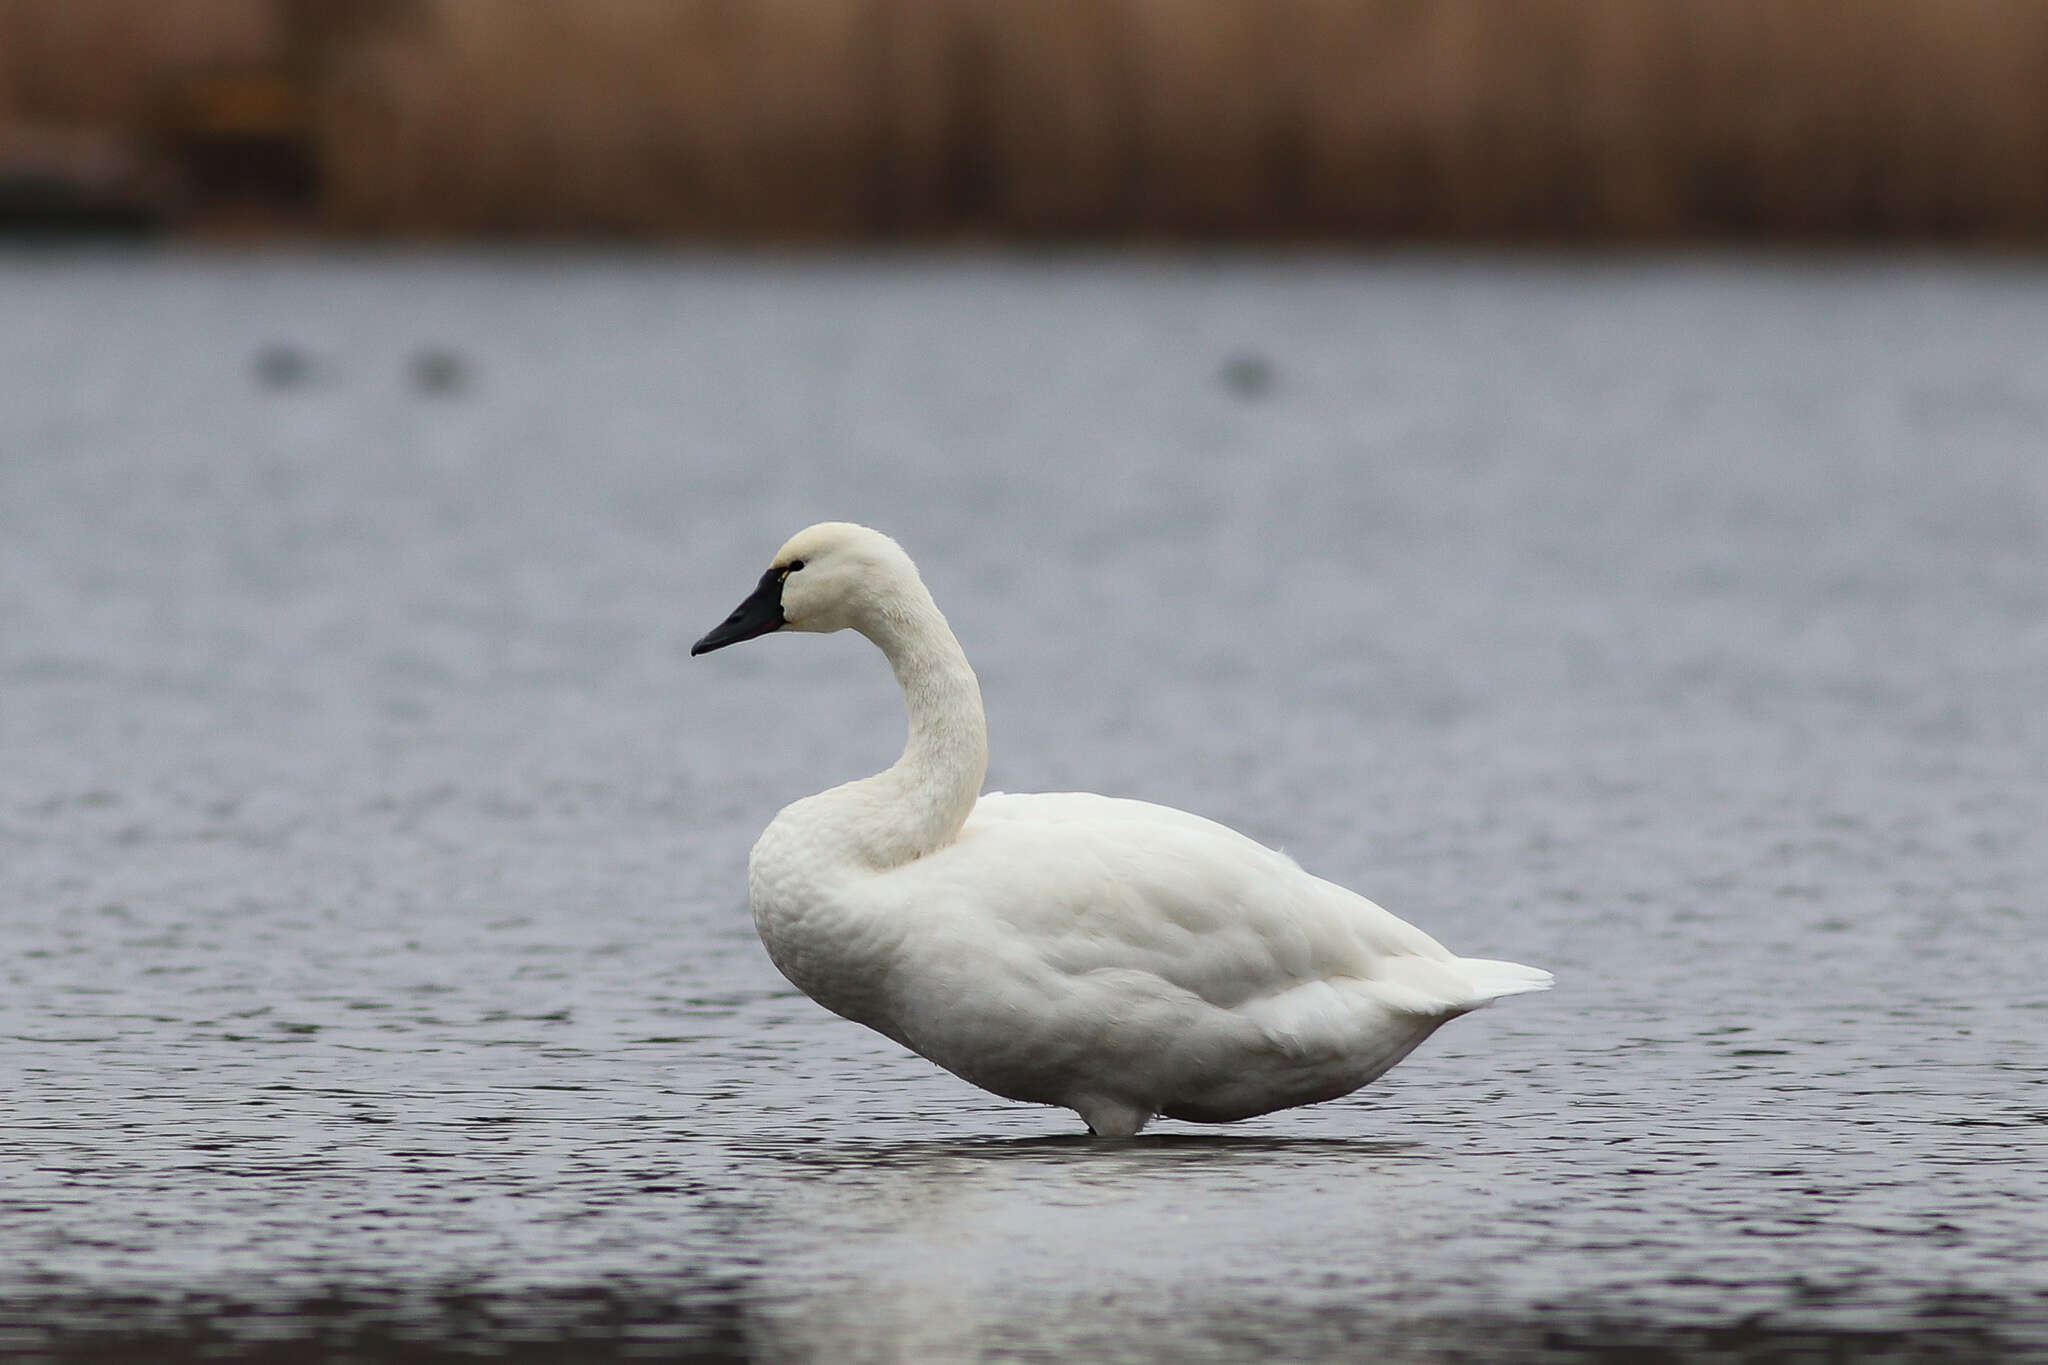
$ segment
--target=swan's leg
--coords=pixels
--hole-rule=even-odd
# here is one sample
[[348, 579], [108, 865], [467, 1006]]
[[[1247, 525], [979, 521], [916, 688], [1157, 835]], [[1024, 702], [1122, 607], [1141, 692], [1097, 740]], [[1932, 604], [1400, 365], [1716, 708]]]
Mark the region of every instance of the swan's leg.
[[1092, 1134], [1103, 1137], [1128, 1137], [1137, 1135], [1154, 1115], [1150, 1110], [1122, 1101], [1092, 1098], [1075, 1101], [1072, 1106], [1087, 1124]]

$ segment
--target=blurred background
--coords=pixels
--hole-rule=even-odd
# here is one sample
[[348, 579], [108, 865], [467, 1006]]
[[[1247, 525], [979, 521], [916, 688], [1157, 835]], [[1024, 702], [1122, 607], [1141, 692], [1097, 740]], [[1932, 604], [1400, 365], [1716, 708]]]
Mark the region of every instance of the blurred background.
[[1887, 240], [2036, 243], [2048, 238], [2048, 7], [2030, 0], [1145, 0], [13, 0], [0, 0], [0, 222], [15, 230], [826, 241], [955, 237], [1664, 242], [1706, 239]]

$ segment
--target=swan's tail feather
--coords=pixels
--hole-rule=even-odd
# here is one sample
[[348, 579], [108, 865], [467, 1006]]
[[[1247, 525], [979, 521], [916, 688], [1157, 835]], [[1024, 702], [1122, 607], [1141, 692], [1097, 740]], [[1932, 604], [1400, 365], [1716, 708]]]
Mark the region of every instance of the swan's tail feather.
[[1382, 1004], [1397, 1010], [1441, 1020], [1475, 1010], [1503, 997], [1549, 989], [1553, 979], [1549, 972], [1515, 963], [1487, 959], [1413, 956], [1388, 961], [1372, 985]]
[[1474, 1007], [1508, 996], [1547, 990], [1553, 985], [1553, 974], [1544, 970], [1506, 961], [1472, 958], [1459, 958], [1457, 964], [1472, 990]]

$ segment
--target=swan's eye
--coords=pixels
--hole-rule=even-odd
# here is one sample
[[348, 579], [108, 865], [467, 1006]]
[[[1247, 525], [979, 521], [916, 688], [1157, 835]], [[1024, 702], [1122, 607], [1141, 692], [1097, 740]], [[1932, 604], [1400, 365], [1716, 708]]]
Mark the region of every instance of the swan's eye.
[[805, 562], [800, 559], [790, 561], [785, 567], [784, 572], [785, 576], [800, 570], [805, 567]]

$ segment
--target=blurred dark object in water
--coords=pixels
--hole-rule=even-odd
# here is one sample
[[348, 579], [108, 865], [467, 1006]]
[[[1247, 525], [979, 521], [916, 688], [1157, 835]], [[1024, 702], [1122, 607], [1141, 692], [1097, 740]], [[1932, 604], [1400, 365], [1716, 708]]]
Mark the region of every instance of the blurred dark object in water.
[[291, 343], [273, 342], [265, 345], [257, 352], [253, 367], [257, 380], [266, 389], [283, 389], [299, 387], [313, 377], [313, 362], [308, 353]]
[[0, 235], [40, 237], [83, 235], [137, 236], [151, 232], [163, 224], [166, 198], [132, 141], [117, 131], [104, 128], [0, 124]]
[[415, 391], [436, 396], [449, 396], [466, 387], [468, 380], [467, 368], [459, 354], [446, 348], [430, 347], [416, 351], [408, 363], [408, 374]]
[[1220, 370], [1220, 377], [1225, 388], [1238, 397], [1246, 399], [1262, 398], [1270, 394], [1275, 384], [1276, 376], [1271, 362], [1263, 355], [1248, 352], [1234, 355], [1226, 359]]

